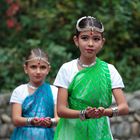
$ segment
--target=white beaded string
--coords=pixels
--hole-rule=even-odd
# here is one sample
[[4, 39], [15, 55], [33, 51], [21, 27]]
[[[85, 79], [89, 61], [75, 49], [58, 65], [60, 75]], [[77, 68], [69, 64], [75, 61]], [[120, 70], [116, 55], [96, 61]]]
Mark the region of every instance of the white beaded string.
[[90, 67], [96, 64], [96, 61], [95, 61], [92, 63], [88, 65], [84, 64], [79, 60], [81, 59], [78, 59], [78, 64], [83, 68], [85, 68]]

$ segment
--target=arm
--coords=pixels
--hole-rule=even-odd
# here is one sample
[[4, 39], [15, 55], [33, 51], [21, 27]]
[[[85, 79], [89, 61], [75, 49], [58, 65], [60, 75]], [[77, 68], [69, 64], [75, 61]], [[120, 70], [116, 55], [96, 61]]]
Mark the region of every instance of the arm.
[[[27, 117], [22, 117], [22, 108], [21, 104], [16, 103], [12, 103], [12, 120], [14, 125], [18, 127], [19, 126], [28, 126], [29, 124], [27, 122]], [[31, 125], [35, 126], [50, 127], [51, 123], [51, 122], [50, 118], [44, 118], [46, 119], [38, 118], [32, 118], [31, 123], [30, 121]]]
[[116, 103], [118, 107], [118, 112], [119, 114], [117, 115], [125, 115], [129, 113], [129, 110], [127, 102], [123, 94], [123, 92], [121, 88], [115, 88], [117, 89], [113, 89], [113, 93]]
[[[69, 109], [67, 106], [67, 104], [68, 94], [67, 89], [63, 88], [59, 88], [58, 91], [58, 98], [57, 103], [58, 101], [57, 109], [58, 115], [59, 117], [70, 118], [79, 118], [80, 111], [76, 110]], [[113, 89], [113, 94], [115, 98], [118, 108], [118, 113], [119, 111], [118, 115], [124, 115], [128, 114], [129, 110], [128, 107], [126, 100], [123, 94], [123, 92], [121, 88], [115, 88], [117, 89]], [[111, 116], [112, 114], [112, 109], [110, 108], [105, 109], [101, 107], [97, 108], [99, 109], [92, 108], [86, 111], [86, 116], [89, 118], [98, 118], [102, 116]], [[95, 113], [98, 112], [98, 115]]]
[[22, 111], [21, 104], [16, 103], [12, 103], [12, 109], [11, 107], [12, 111], [12, 120], [14, 125], [17, 126], [23, 126], [27, 125], [27, 119], [23, 117], [21, 117]]
[[[125, 98], [123, 94], [123, 92], [121, 88], [116, 88], [114, 89], [113, 90], [113, 95], [115, 99], [117, 105], [118, 111], [118, 113], [116, 114], [120, 115], [124, 115], [128, 114], [129, 110], [128, 105]], [[102, 107], [98, 107], [100, 108], [95, 109], [97, 108], [90, 108], [87, 110], [86, 111], [87, 117], [90, 118], [99, 118], [103, 116], [107, 116], [111, 117], [113, 115], [113, 111], [112, 108], [106, 108], [106, 109]]]
[[79, 115], [80, 111], [76, 110], [69, 109], [67, 106], [68, 104], [67, 99], [68, 101], [68, 94], [67, 89], [59, 87], [58, 90], [57, 106], [57, 112], [59, 117], [66, 118], [79, 118]]
[[23, 97], [21, 96], [22, 92], [19, 91], [22, 91], [23, 87], [24, 86], [21, 86], [17, 88], [13, 91], [10, 101], [11, 103], [11, 109], [12, 121], [15, 126], [25, 126], [32, 125], [36, 126], [49, 127], [51, 123], [51, 121], [49, 117], [44, 118], [30, 117], [23, 117], [22, 114], [22, 101], [21, 103]]
[[[123, 92], [121, 88], [116, 88], [111, 91], [113, 91], [113, 95], [115, 99], [118, 109], [118, 115], [127, 115], [129, 112], [129, 108], [126, 100], [123, 94]], [[104, 115], [107, 116], [111, 116], [112, 114], [112, 109], [110, 108], [106, 109], [105, 108]]]
[[[124, 115], [128, 114], [129, 111], [128, 106], [128, 105], [124, 96], [123, 93], [122, 89], [124, 86], [122, 79], [120, 75], [117, 70], [113, 65], [109, 64], [108, 66], [110, 71], [112, 84], [112, 89], [113, 95], [115, 99], [118, 109], [118, 115]], [[105, 115], [110, 116], [112, 115], [112, 109], [110, 108], [108, 109], [106, 109], [105, 114]]]
[[59, 118], [57, 114], [57, 105], [55, 105], [55, 106], [54, 110], [55, 108], [54, 113], [54, 118], [57, 124], [59, 120]]
[[57, 114], [56, 106], [55, 104], [54, 111], [54, 118], [49, 118], [49, 123], [48, 121], [47, 123], [48, 119], [47, 117], [43, 119], [42, 124], [43, 126], [52, 127], [56, 127], [57, 124], [59, 120], [59, 118]]

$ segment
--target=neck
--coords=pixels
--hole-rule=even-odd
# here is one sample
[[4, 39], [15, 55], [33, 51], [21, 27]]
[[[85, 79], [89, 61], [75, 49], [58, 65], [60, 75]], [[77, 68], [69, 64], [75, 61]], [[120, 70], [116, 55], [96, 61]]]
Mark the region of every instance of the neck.
[[96, 64], [96, 61], [91, 62], [93, 63], [88, 64], [88, 65], [81, 62], [79, 58], [78, 61], [78, 65], [83, 68], [91, 67], [92, 66]]
[[41, 84], [37, 86], [33, 85], [30, 81], [28, 84], [28, 87], [34, 90], [36, 90]]

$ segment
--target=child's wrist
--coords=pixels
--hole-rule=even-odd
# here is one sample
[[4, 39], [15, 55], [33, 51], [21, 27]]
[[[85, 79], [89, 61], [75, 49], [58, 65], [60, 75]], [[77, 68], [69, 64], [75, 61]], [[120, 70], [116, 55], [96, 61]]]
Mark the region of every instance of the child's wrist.
[[112, 117], [112, 109], [111, 108], [107, 108], [106, 110], [105, 108], [103, 115], [105, 116]]
[[26, 120], [26, 124], [27, 126], [31, 126], [32, 124], [32, 120], [35, 118], [31, 117], [28, 117]]
[[55, 118], [51, 118], [51, 122], [50, 127], [56, 127], [57, 123]]

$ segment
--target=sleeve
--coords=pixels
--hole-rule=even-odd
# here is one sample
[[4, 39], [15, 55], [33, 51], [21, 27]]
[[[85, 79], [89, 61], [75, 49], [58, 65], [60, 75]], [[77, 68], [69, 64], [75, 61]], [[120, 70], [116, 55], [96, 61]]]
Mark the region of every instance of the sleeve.
[[57, 98], [58, 88], [52, 85], [51, 84], [51, 88], [53, 96], [54, 104], [56, 104], [57, 100]]
[[23, 96], [20, 96], [20, 92], [17, 87], [13, 92], [10, 99], [10, 103], [17, 103], [22, 104], [22, 98], [21, 97]]
[[67, 89], [69, 84], [69, 79], [68, 81], [69, 75], [67, 65], [63, 64], [58, 72], [58, 73], [55, 79], [54, 84], [54, 85], [58, 87], [62, 87]]
[[117, 88], [124, 88], [124, 84], [122, 78], [117, 70], [113, 65], [110, 64], [108, 65], [109, 67], [111, 77], [112, 87], [112, 89]]

